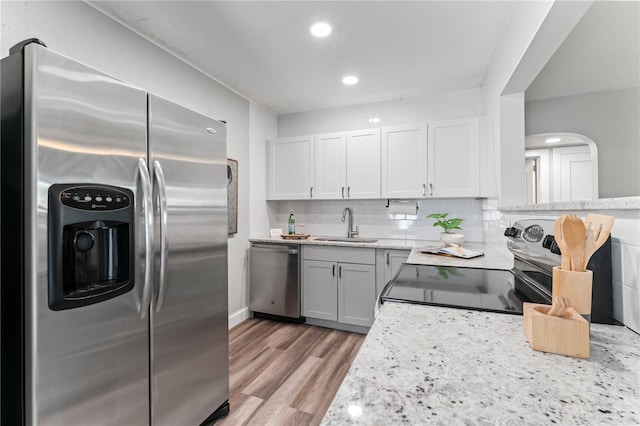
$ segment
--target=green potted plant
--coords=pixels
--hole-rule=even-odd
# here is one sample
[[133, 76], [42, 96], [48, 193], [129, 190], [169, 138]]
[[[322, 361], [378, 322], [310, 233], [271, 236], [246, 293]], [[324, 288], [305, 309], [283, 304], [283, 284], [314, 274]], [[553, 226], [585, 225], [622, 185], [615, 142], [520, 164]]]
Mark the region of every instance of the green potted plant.
[[463, 219], [457, 218], [453, 218], [447, 219], [448, 213], [432, 213], [427, 216], [427, 218], [436, 219], [433, 226], [439, 226], [443, 228], [444, 232], [441, 233], [440, 238], [441, 245], [448, 246], [452, 244], [452, 243], [460, 245], [464, 244], [464, 234], [454, 231], [459, 229]]

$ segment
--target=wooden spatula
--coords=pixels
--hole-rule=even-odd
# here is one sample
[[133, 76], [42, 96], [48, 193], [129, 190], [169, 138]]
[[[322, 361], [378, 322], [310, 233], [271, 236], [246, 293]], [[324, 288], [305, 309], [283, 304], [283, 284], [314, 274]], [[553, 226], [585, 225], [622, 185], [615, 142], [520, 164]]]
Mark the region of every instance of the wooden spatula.
[[588, 263], [592, 255], [605, 243], [609, 236], [615, 219], [613, 216], [594, 214], [587, 214], [585, 221], [586, 227], [587, 225], [583, 259], [582, 270], [585, 270]]
[[584, 271], [583, 264], [586, 230], [584, 222], [580, 218], [575, 215], [567, 215], [562, 225], [562, 232], [563, 238], [567, 246], [568, 251], [571, 258], [571, 270], [578, 271]]
[[557, 219], [554, 225], [554, 237], [557, 245], [561, 252], [561, 269], [566, 270], [571, 270], [571, 265], [570, 258], [568, 248], [565, 241], [563, 237], [563, 223], [567, 216], [565, 215]]

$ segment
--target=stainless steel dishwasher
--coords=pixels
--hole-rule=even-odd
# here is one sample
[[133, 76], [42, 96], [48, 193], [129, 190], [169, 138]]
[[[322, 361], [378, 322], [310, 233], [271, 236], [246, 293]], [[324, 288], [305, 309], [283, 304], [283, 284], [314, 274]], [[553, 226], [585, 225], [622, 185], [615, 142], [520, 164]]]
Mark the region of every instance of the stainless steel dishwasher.
[[292, 320], [301, 321], [301, 289], [300, 246], [293, 244], [282, 244], [252, 243], [250, 249], [250, 310], [254, 312], [254, 316], [270, 317], [274, 316]]

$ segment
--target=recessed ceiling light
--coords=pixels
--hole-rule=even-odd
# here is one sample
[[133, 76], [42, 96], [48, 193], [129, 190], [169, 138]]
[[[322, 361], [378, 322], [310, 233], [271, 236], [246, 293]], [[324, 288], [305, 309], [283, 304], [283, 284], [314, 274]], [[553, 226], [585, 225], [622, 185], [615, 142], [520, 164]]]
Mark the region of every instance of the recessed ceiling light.
[[369, 120], [370, 123], [378, 123], [380, 122], [380, 118], [378, 117], [370, 117]]
[[549, 138], [544, 141], [549, 144], [556, 143], [560, 142], [562, 139], [558, 137], [552, 137], [554, 138]]
[[353, 75], [347, 75], [349, 76], [345, 76], [342, 80], [343, 84], [348, 85], [354, 85], [357, 83], [358, 83], [359, 78]]
[[331, 32], [332, 31], [332, 27], [328, 24], [324, 22], [319, 22], [311, 26], [310, 31], [313, 36], [321, 38], [324, 37], [328, 36]]

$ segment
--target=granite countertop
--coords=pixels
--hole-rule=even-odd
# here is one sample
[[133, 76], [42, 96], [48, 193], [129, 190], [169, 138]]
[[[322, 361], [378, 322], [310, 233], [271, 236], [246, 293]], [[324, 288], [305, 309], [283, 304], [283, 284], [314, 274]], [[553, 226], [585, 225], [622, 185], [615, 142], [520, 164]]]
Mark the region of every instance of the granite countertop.
[[513, 257], [501, 252], [491, 244], [478, 242], [465, 242], [463, 248], [483, 252], [485, 256], [469, 259], [463, 259], [447, 256], [420, 253], [418, 249], [423, 247], [440, 245], [439, 241], [404, 239], [387, 239], [381, 238], [373, 243], [334, 241], [320, 241], [316, 239], [325, 237], [313, 236], [308, 239], [300, 240], [286, 240], [279, 237], [258, 237], [250, 238], [249, 242], [260, 242], [267, 243], [313, 245], [351, 247], [381, 249], [402, 249], [411, 251], [406, 263], [442, 266], [448, 266], [510, 270], [513, 266]]
[[[428, 244], [422, 245], [413, 249], [405, 263], [414, 264], [460, 267], [509, 270], [513, 268], [514, 264], [513, 256], [500, 252], [490, 244], [482, 243], [465, 242], [462, 248], [475, 251], [484, 252], [483, 256], [468, 259], [464, 259], [455, 257], [423, 253], [418, 248], [428, 246]], [[431, 245], [438, 246], [438, 241]]]
[[343, 237], [337, 237], [313, 236], [307, 239], [295, 240], [286, 240], [278, 236], [273, 238], [267, 237], [255, 237], [249, 238], [249, 242], [260, 242], [284, 244], [318, 245], [329, 246], [343, 246], [369, 248], [396, 249], [401, 249], [410, 250], [416, 247], [438, 244], [438, 242], [432, 241], [405, 239], [390, 239], [370, 237], [377, 240], [372, 243], [367, 243], [355, 241], [321, 241], [317, 238], [345, 238]]
[[324, 425], [357, 424], [362, 425], [435, 424], [451, 425], [474, 424], [490, 425], [521, 424], [591, 424], [640, 425], [640, 336], [625, 327], [591, 324], [590, 358], [586, 360], [535, 351], [530, 348], [523, 333], [523, 317], [519, 316], [439, 307], [392, 303], [388, 302], [383, 305], [358, 354], [323, 420]]

